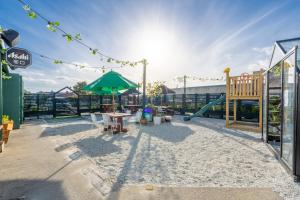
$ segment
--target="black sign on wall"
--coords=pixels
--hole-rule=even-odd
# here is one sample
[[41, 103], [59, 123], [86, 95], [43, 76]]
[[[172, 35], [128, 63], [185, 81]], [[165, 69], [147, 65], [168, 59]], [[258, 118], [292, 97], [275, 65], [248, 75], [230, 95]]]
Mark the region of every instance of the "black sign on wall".
[[25, 68], [32, 64], [32, 57], [30, 52], [25, 49], [13, 47], [14, 48], [9, 48], [6, 53], [6, 60], [8, 64], [11, 68], [12, 69], [21, 68]]

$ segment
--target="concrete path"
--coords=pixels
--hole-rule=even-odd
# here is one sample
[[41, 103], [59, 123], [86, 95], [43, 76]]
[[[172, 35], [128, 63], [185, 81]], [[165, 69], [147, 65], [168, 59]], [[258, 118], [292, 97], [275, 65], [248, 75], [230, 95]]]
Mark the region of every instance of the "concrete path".
[[158, 187], [154, 186], [153, 190], [149, 190], [148, 186], [129, 186], [123, 188], [119, 191], [112, 194], [108, 199], [114, 200], [116, 199], [121, 200], [125, 199], [132, 200], [169, 200], [280, 200], [281, 198], [275, 193], [271, 189], [265, 188], [225, 188], [187, 187]]
[[41, 121], [32, 121], [22, 126], [21, 130], [13, 131], [10, 137], [9, 142], [4, 151], [0, 156], [0, 200], [12, 199], [45, 200], [51, 199], [66, 200], [72, 199], [79, 200], [99, 199], [124, 200], [172, 199], [173, 200], [181, 199], [188, 200], [190, 199], [225, 200], [229, 199], [258, 200], [262, 199], [267, 200], [274, 200], [281, 199], [278, 195], [269, 188], [205, 188], [179, 187], [149, 186], [140, 185], [136, 186], [125, 186], [118, 191], [116, 191], [103, 198], [100, 192], [92, 186], [91, 181], [80, 173], [81, 169], [88, 165], [87, 160], [78, 159], [81, 155], [75, 153], [66, 159], [65, 155], [55, 151], [55, 146], [45, 137], [40, 137], [42, 129], [39, 125], [43, 122]]
[[76, 154], [71, 158], [66, 158], [61, 154], [55, 151], [53, 145], [45, 138], [40, 137], [42, 130], [38, 124], [42, 122], [33, 122], [30, 124], [23, 125], [21, 129], [14, 131], [10, 136], [8, 143], [5, 148], [3, 153], [0, 154], [0, 160], [1, 164], [0, 171], [0, 200], [19, 198], [23, 199], [50, 200], [58, 199], [57, 200], [77, 199], [81, 200], [96, 199], [101, 199], [99, 192], [95, 189], [91, 189], [89, 181], [77, 171], [86, 164], [80, 160], [76, 160]]

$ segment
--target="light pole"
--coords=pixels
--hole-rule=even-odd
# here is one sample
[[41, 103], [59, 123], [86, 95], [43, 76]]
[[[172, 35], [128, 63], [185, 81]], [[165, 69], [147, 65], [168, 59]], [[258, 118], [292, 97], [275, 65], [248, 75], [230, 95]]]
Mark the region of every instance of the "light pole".
[[185, 74], [183, 78], [184, 78], [184, 89], [183, 102], [183, 109], [185, 113], [186, 110], [186, 80], [187, 76]]
[[[147, 61], [145, 58], [143, 61], [143, 99], [142, 106], [143, 110], [144, 111], [146, 104], [146, 71]], [[143, 111], [143, 116], [144, 116], [144, 112]]]

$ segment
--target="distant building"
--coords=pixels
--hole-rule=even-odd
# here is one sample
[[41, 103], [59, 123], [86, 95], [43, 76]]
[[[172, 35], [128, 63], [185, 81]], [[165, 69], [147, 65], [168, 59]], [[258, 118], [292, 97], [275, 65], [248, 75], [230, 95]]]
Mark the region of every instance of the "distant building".
[[[226, 85], [224, 84], [220, 85], [213, 85], [205, 86], [187, 87], [186, 89], [186, 93], [189, 94], [193, 94], [210, 93], [226, 93]], [[172, 90], [176, 92], [176, 94], [182, 94], [184, 93], [184, 89], [182, 88], [173, 88]]]

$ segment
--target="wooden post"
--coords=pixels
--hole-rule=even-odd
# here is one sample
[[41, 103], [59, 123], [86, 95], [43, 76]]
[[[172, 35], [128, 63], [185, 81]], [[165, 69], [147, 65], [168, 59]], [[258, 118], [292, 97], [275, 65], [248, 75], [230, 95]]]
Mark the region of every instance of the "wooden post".
[[226, 126], [228, 129], [229, 125], [229, 109], [230, 93], [230, 78], [229, 76], [230, 68], [226, 68], [224, 71], [225, 74], [226, 72]]

